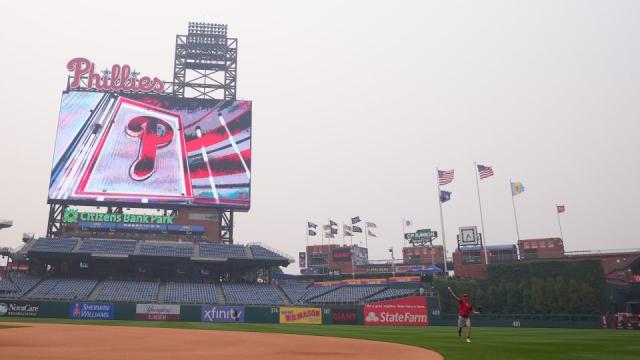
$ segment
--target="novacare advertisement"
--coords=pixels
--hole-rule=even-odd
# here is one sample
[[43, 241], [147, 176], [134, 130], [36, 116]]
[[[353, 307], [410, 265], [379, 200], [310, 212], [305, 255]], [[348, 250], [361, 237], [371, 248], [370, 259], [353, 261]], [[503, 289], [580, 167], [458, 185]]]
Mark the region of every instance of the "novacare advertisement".
[[322, 324], [322, 314], [321, 308], [314, 308], [292, 307], [280, 307], [279, 318], [279, 322], [282, 324], [288, 324], [292, 323], [303, 324]]
[[115, 304], [98, 303], [94, 303], [74, 302], [69, 304], [69, 318], [74, 319], [85, 319], [106, 320], [110, 320], [114, 319], [115, 313]]
[[245, 312], [244, 307], [232, 306], [201, 306], [201, 322], [218, 322], [229, 323], [236, 322], [240, 323], [244, 322]]
[[427, 303], [426, 298], [421, 296], [412, 296], [408, 297], [365, 304], [364, 310], [365, 325], [382, 326], [428, 326]]
[[8, 302], [0, 302], [0, 316], [9, 316], [30, 317], [34, 317], [38, 316], [40, 306], [41, 305], [37, 302], [6, 301]]

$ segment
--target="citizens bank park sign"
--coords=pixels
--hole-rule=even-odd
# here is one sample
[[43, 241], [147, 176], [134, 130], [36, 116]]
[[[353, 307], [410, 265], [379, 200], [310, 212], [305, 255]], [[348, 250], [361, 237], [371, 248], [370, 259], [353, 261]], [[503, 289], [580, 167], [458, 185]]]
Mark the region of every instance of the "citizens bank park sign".
[[68, 62], [66, 67], [68, 71], [72, 72], [72, 77], [69, 86], [71, 89], [82, 88], [105, 91], [124, 91], [143, 92], [162, 93], [165, 88], [164, 82], [157, 77], [141, 76], [136, 70], [132, 70], [131, 66], [114, 64], [110, 67], [100, 71], [96, 71], [95, 64], [86, 58], [79, 57], [73, 59]]
[[81, 212], [76, 209], [68, 208], [64, 212], [63, 221], [66, 223], [78, 223], [79, 221], [102, 222], [125, 223], [152, 224], [174, 224], [173, 223], [175, 217], [171, 215], [159, 215], [137, 214], [123, 214], [105, 213], [85, 212]]

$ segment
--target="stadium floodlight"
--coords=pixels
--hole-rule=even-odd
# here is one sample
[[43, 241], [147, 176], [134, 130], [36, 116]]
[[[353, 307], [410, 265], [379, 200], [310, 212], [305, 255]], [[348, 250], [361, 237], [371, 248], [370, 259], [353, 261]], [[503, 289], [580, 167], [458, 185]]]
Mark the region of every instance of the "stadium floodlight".
[[26, 243], [35, 238], [35, 234], [33, 233], [23, 233], [22, 240], [25, 244]]
[[13, 221], [4, 219], [0, 219], [0, 229], [11, 227], [13, 225]]

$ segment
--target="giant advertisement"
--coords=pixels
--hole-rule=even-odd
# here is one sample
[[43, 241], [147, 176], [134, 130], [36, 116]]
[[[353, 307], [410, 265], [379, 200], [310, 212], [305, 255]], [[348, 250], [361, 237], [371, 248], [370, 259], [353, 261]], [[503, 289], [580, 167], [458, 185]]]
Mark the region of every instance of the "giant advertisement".
[[74, 319], [83, 319], [106, 320], [113, 320], [115, 316], [115, 305], [106, 303], [92, 303], [78, 302], [74, 302], [69, 304], [69, 318]]
[[201, 321], [204, 322], [231, 323], [236, 322], [241, 323], [245, 321], [245, 308], [238, 306], [201, 306]]
[[428, 326], [428, 317], [426, 297], [422, 296], [412, 296], [408, 297], [365, 304], [364, 310], [365, 325], [382, 326]]
[[250, 208], [251, 125], [252, 103], [248, 101], [190, 99], [148, 94], [134, 94], [120, 95], [102, 92], [67, 91], [62, 96], [48, 197], [50, 203], [63, 202], [81, 205], [114, 204], [150, 206], [157, 205], [183, 205], [245, 209]]
[[288, 307], [280, 307], [279, 317], [279, 322], [282, 324], [322, 324], [322, 313], [321, 308]]
[[339, 325], [357, 325], [357, 312], [355, 308], [351, 308], [349, 309], [331, 309], [331, 315], [332, 323]]

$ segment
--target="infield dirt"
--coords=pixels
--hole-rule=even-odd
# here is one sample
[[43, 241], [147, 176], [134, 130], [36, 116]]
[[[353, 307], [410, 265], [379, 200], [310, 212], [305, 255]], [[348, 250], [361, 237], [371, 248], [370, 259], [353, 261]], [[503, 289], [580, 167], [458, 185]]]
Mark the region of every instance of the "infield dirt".
[[442, 356], [435, 352], [421, 348], [397, 344], [365, 340], [299, 335], [203, 330], [194, 330], [85, 325], [3, 323], [7, 325], [15, 325], [19, 327], [0, 330], [0, 353], [3, 359], [66, 359], [75, 360], [98, 359], [132, 359], [139, 360], [154, 359], [210, 359], [216, 357], [234, 359], [341, 359], [357, 360], [362, 359], [411, 359], [442, 360]]

